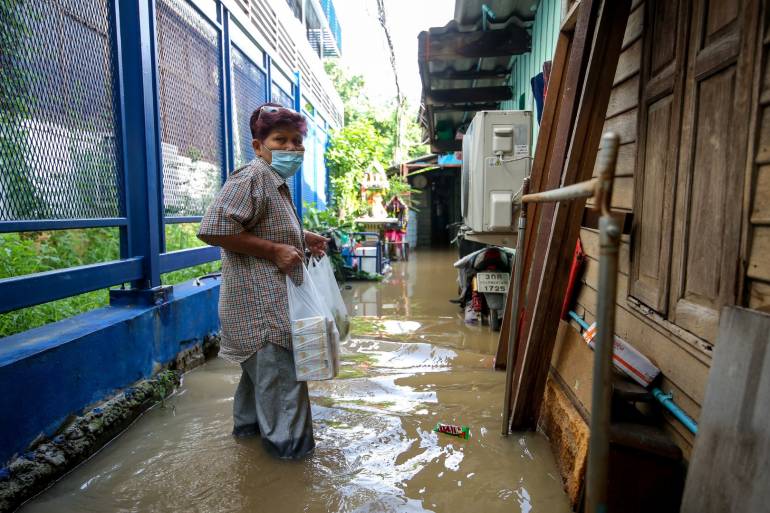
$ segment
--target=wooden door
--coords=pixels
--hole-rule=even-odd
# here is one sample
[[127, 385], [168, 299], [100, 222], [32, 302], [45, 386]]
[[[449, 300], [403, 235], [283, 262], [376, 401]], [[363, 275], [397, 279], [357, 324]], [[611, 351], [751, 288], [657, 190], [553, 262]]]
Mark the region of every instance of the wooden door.
[[758, 13], [755, 0], [696, 0], [692, 6], [680, 154], [674, 218], [672, 262], [671, 310], [669, 316], [676, 324], [711, 342], [715, 342], [721, 305], [735, 304], [739, 261], [743, 180], [748, 142], [749, 108], [751, 76]]
[[630, 281], [630, 294], [665, 316], [668, 300], [674, 196], [679, 145], [671, 142], [679, 140], [680, 134], [682, 95], [686, 57], [687, 30], [689, 18], [688, 1], [678, 0], [653, 0], [646, 3], [646, 19], [649, 20], [645, 42], [640, 99], [639, 146], [635, 184], [633, 242], [633, 254]]

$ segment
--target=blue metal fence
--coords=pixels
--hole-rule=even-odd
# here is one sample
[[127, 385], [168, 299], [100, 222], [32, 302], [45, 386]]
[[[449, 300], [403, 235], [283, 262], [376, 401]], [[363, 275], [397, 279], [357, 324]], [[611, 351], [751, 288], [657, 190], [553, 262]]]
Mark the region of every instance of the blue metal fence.
[[[125, 0], [71, 1], [37, 0], [33, 2], [0, 2], [0, 43], [0, 233], [110, 226], [121, 228], [121, 260], [0, 280], [0, 313], [111, 286], [128, 283], [140, 295], [161, 286], [160, 274], [218, 259], [219, 249], [207, 247], [165, 252], [164, 224], [198, 221], [230, 169], [253, 158], [248, 120], [256, 105], [271, 99], [298, 109], [300, 94], [298, 75], [290, 95], [271, 82], [271, 59], [254, 48], [240, 48], [231, 42], [229, 29], [238, 30], [225, 6], [213, 0]], [[302, 198], [302, 179], [291, 184], [294, 198]], [[203, 10], [197, 4], [208, 2]]]

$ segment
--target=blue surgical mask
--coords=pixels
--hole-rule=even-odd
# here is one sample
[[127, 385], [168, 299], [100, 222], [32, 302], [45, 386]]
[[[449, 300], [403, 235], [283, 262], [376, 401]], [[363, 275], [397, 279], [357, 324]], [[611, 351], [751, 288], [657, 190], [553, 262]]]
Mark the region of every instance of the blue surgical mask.
[[304, 155], [304, 151], [271, 150], [265, 146], [265, 147], [271, 154], [272, 161], [271, 165], [273, 168], [282, 178], [287, 179], [295, 174], [303, 163]]

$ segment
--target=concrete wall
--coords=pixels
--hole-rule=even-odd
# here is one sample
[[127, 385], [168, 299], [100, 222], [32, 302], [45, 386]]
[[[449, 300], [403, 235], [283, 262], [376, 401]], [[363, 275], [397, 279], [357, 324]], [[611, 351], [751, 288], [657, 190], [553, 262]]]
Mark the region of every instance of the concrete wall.
[[158, 306], [124, 306], [99, 309], [3, 339], [0, 345], [0, 409], [2, 416], [0, 427], [0, 465], [14, 454], [23, 451], [40, 433], [50, 437], [69, 416], [79, 414], [89, 405], [108, 398], [119, 390], [153, 374], [174, 360], [180, 352], [202, 344], [204, 337], [220, 330], [217, 309], [220, 280], [205, 280], [199, 285], [189, 282], [174, 286], [173, 300]]

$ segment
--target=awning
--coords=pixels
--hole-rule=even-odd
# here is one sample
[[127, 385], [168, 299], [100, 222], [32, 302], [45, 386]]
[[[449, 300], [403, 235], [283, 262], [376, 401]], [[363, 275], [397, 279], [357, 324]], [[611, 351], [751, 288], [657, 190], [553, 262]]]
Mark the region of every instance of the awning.
[[434, 152], [441, 153], [460, 150], [462, 144], [457, 132], [463, 132], [478, 110], [498, 110], [502, 102], [512, 99], [512, 90], [508, 84], [513, 56], [528, 52], [531, 48], [530, 28], [539, 0], [500, 0], [494, 1], [456, 0], [455, 19], [443, 27], [435, 27], [420, 33], [418, 40], [418, 61], [423, 89], [420, 119]]

